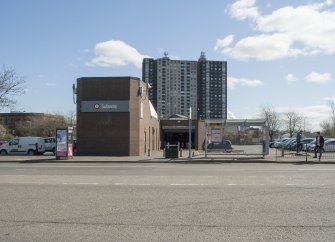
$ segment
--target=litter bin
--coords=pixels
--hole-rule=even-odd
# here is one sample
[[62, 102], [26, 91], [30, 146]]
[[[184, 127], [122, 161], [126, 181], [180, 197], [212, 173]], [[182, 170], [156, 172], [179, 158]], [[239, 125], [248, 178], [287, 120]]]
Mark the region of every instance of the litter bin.
[[165, 158], [179, 158], [179, 146], [177, 145], [169, 145], [165, 146]]

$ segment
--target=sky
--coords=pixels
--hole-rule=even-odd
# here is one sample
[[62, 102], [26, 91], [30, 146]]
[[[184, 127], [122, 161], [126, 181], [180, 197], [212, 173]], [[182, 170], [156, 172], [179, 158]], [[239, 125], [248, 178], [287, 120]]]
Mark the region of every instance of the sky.
[[0, 31], [0, 65], [15, 69], [18, 75], [25, 77], [25, 94], [17, 98], [17, 107], [12, 110], [0, 110], [4, 112], [13, 111], [56, 113], [65, 115], [74, 111], [76, 107], [73, 101], [72, 85], [79, 77], [127, 76], [142, 77], [141, 63], [144, 57], [161, 58], [166, 50], [171, 59], [188, 60], [198, 60], [201, 51], [205, 52], [208, 60], [227, 61], [228, 77], [228, 117], [244, 119], [258, 118], [262, 107], [270, 106], [280, 113], [294, 111], [305, 117], [305, 128], [312, 130], [320, 129], [320, 123], [330, 117], [329, 101], [335, 101], [335, 1], [331, 0], [240, 0], [236, 1], [210, 0], [171, 0], [167, 1], [149, 0], [59, 0], [55, 1], [47, 0], [1, 0]]

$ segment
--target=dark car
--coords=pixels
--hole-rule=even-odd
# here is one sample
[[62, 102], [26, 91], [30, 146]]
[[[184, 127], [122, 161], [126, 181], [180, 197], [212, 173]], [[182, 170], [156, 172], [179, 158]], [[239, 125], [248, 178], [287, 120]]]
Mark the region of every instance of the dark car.
[[232, 152], [233, 148], [232, 147], [231, 141], [227, 140], [223, 140], [222, 142], [218, 143], [211, 143], [207, 145], [207, 150], [208, 152], [212, 151], [216, 151], [221, 152], [219, 151], [223, 152], [222, 151], [229, 153]]

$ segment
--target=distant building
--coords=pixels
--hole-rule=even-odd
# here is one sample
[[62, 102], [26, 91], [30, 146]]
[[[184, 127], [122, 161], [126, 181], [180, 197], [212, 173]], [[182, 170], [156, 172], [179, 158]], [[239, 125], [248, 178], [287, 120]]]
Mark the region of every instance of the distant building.
[[166, 53], [164, 57], [156, 60], [149, 58], [144, 58], [142, 65], [142, 80], [149, 84], [151, 88], [149, 93], [149, 97], [157, 111], [160, 119], [166, 119], [175, 114], [179, 114], [189, 116], [190, 106], [192, 109], [192, 119], [212, 119], [225, 120], [227, 117], [227, 62], [223, 61], [208, 61], [203, 51], [198, 61], [180, 60], [171, 60]]

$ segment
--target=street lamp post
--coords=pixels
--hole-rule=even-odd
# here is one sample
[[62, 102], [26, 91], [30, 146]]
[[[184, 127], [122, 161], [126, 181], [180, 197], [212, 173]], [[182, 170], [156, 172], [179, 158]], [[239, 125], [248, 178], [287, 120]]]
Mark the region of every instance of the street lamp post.
[[207, 145], [208, 141], [207, 126], [207, 117], [205, 120], [205, 158], [207, 158]]
[[191, 146], [192, 142], [191, 137], [191, 132], [192, 116], [192, 110], [190, 106], [189, 111], [189, 142], [188, 146], [189, 150], [189, 159], [191, 159]]
[[207, 158], [207, 146], [208, 144], [207, 145], [208, 141], [208, 123], [207, 125], [208, 119], [208, 114], [211, 112], [208, 110], [205, 115], [206, 116], [205, 119], [205, 158]]

